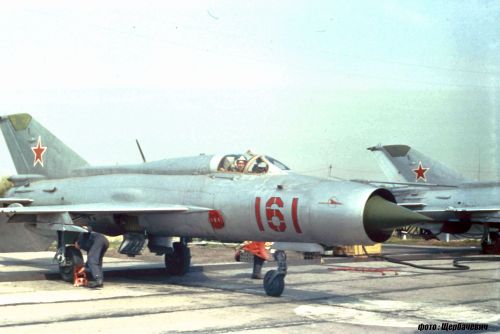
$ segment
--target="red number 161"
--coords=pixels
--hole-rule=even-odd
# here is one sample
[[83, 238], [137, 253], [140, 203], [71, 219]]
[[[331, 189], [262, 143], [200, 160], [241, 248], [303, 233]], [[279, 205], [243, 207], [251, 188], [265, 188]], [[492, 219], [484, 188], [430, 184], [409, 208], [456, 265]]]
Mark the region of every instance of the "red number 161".
[[[265, 207], [266, 211], [266, 215], [268, 226], [273, 230], [277, 232], [282, 232], [286, 231], [287, 226], [282, 209], [284, 205], [283, 200], [279, 197], [272, 197], [267, 200]], [[298, 220], [297, 210], [298, 204], [298, 198], [293, 198], [291, 212], [292, 210], [292, 221], [294, 229], [296, 233], [302, 233]], [[260, 231], [264, 231], [264, 226], [262, 222], [261, 213], [260, 206], [261, 208], [261, 198], [256, 196], [255, 203], [255, 212], [257, 224]], [[279, 224], [275, 223], [277, 219]]]

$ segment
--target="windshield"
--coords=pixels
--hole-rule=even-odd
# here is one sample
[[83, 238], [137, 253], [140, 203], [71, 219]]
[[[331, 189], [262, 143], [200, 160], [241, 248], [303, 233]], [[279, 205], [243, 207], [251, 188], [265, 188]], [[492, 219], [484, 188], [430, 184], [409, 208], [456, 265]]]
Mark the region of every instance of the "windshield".
[[266, 159], [274, 165], [282, 170], [290, 170], [290, 168], [286, 166], [286, 165], [275, 159], [269, 156], [265, 156]]

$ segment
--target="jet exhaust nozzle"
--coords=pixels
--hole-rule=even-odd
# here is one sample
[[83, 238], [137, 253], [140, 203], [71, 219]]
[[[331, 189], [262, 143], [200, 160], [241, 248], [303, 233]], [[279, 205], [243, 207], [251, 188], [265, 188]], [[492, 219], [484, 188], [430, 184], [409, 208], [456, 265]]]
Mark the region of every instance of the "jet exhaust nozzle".
[[369, 238], [375, 242], [383, 242], [389, 239], [394, 229], [405, 226], [430, 221], [432, 219], [421, 214], [399, 206], [391, 201], [385, 199], [379, 195], [375, 194], [369, 198], [365, 206], [363, 217], [363, 222], [365, 230]]

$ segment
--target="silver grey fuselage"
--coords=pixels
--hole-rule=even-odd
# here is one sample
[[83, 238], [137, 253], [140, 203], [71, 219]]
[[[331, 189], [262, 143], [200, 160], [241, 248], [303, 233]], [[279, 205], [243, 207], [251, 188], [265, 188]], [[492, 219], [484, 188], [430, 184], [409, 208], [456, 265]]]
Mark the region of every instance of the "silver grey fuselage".
[[[222, 240], [254, 240], [315, 242], [327, 245], [348, 244], [372, 244], [373, 240], [368, 237], [363, 227], [363, 209], [368, 198], [378, 190], [373, 187], [360, 185], [345, 181], [335, 181], [295, 174], [291, 172], [281, 175], [254, 175], [217, 172], [205, 175], [176, 175], [122, 174], [118, 173], [36, 181], [26, 186], [16, 187], [9, 192], [9, 196], [29, 196], [37, 206], [91, 203], [173, 203], [197, 207], [212, 208], [221, 212], [224, 220], [224, 228], [213, 228], [208, 219], [205, 211], [196, 212], [159, 214], [151, 213], [138, 215], [140, 225], [148, 233], [159, 236], [182, 236], [212, 238]], [[275, 215], [269, 220], [267, 216], [268, 210], [278, 210], [282, 213], [286, 228], [282, 231], [276, 231], [271, 227], [280, 225], [279, 217]], [[280, 207], [276, 205], [266, 206], [266, 202], [271, 198], [280, 198], [284, 204]], [[297, 199], [296, 218], [296, 228], [292, 214], [293, 199]], [[259, 228], [257, 209], [260, 213], [261, 227]], [[260, 206], [256, 208], [256, 198], [260, 198]], [[335, 203], [328, 202], [335, 197]]]

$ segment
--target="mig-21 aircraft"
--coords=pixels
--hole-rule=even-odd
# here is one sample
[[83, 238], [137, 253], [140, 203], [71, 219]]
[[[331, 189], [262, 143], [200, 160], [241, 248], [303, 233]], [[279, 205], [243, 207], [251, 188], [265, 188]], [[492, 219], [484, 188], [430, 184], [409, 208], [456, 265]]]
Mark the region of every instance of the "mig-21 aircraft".
[[398, 187], [390, 189], [395, 195], [399, 205], [406, 207], [434, 219], [430, 222], [421, 224], [420, 227], [430, 231], [435, 235], [442, 233], [461, 234], [472, 237], [482, 237], [483, 252], [500, 253], [500, 182], [496, 181], [484, 182], [478, 182], [469, 180], [450, 168], [430, 158], [407, 145], [378, 145], [367, 149], [374, 153], [376, 158], [387, 178], [393, 182], [387, 182]]
[[[396, 205], [394, 196], [388, 190], [358, 183], [307, 176], [295, 173], [281, 162], [267, 155], [251, 154], [202, 155], [119, 166], [90, 166], [86, 161], [47, 130], [27, 113], [0, 117], [0, 126], [18, 174], [9, 178], [14, 185], [1, 200], [0, 213], [9, 217], [8, 223], [20, 223], [57, 231], [59, 269], [64, 280], [72, 280], [74, 263], [81, 262], [82, 254], [72, 246], [68, 246], [78, 233], [88, 231], [84, 228], [89, 226], [95, 231], [110, 236], [123, 235], [123, 242], [119, 250], [122, 254], [138, 255], [146, 244], [151, 252], [164, 256], [167, 273], [181, 276], [188, 271], [191, 259], [188, 243], [192, 237], [226, 241], [276, 241], [319, 244], [323, 247], [356, 244], [371, 244], [388, 240], [394, 228], [428, 220], [426, 217]], [[265, 276], [264, 285], [267, 295], [280, 296], [283, 290], [286, 265], [282, 257], [277, 270], [271, 270]], [[242, 171], [235, 171], [235, 162], [241, 155], [248, 161]], [[173, 237], [180, 237], [180, 241], [173, 243]]]

